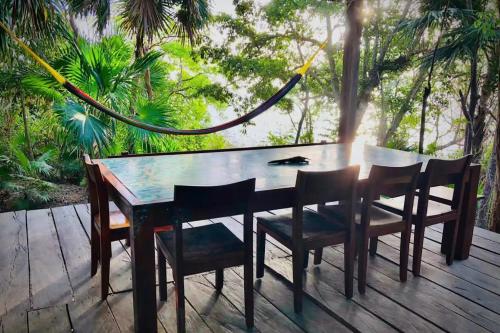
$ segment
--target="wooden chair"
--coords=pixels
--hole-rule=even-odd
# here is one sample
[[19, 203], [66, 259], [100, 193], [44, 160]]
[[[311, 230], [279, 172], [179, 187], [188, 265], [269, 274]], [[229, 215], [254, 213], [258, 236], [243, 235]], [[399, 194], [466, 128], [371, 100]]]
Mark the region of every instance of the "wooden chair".
[[[177, 332], [185, 332], [184, 277], [190, 275], [215, 270], [216, 283], [215, 288], [220, 291], [223, 286], [223, 269], [236, 266], [244, 265], [244, 284], [245, 318], [247, 327], [254, 327], [253, 282], [253, 214], [250, 207], [250, 203], [255, 189], [255, 178], [241, 182], [227, 185], [211, 187], [183, 186], [175, 186], [174, 195], [174, 206], [168, 216], [173, 222], [174, 232], [156, 233], [156, 239], [158, 247], [158, 255], [160, 299], [165, 301], [167, 297], [166, 266], [166, 259], [172, 267], [176, 294], [177, 316]], [[183, 229], [182, 226], [184, 222], [209, 219], [244, 214], [244, 240], [242, 241], [221, 223], [217, 223], [198, 227]]]
[[[421, 179], [412, 212], [412, 223], [415, 224], [414, 239], [413, 264], [412, 270], [415, 276], [419, 276], [420, 274], [425, 228], [424, 227], [440, 223], [444, 223], [444, 227], [442, 245], [446, 253], [446, 264], [452, 265], [455, 254], [455, 247], [462, 208], [464, 193], [464, 189], [468, 174], [471, 161], [471, 154], [460, 159], [454, 160], [448, 160], [432, 159], [428, 161], [426, 169]], [[432, 187], [441, 186], [449, 186], [453, 185], [453, 193], [451, 205], [432, 200], [433, 196], [430, 195]], [[373, 203], [379, 207], [397, 214], [402, 214], [402, 201], [400, 197], [389, 199], [382, 199]]]
[[[370, 255], [376, 255], [378, 236], [396, 233], [401, 233], [400, 260], [400, 279], [403, 283], [407, 278], [408, 261], [411, 230], [411, 221], [415, 192], [418, 181], [422, 163], [404, 167], [372, 166], [369, 177], [362, 194], [362, 202], [357, 203], [355, 217], [357, 242], [359, 247], [358, 254], [358, 289], [361, 294], [365, 293], [366, 285], [368, 244], [370, 244]], [[391, 197], [404, 196], [404, 208], [401, 216], [371, 205], [377, 199], [382, 195]], [[334, 205], [318, 206], [319, 212], [328, 216], [340, 216], [345, 210], [342, 204]]]
[[[123, 214], [116, 208], [110, 210], [109, 199], [107, 189], [100, 171], [99, 165], [92, 162], [88, 155], [85, 153], [83, 158], [87, 177], [90, 207], [91, 225], [91, 276], [94, 276], [97, 272], [98, 263], [100, 262], [101, 266], [101, 298], [106, 300], [109, 289], [109, 278], [110, 262], [112, 254], [111, 247], [111, 242], [124, 239], [129, 241], [129, 222]], [[163, 231], [172, 230], [171, 226], [155, 228], [155, 231]]]
[[[308, 172], [298, 171], [295, 189], [295, 201], [292, 214], [257, 218], [257, 260], [256, 271], [257, 278], [263, 277], [264, 271], [265, 238], [267, 233], [292, 251], [293, 259], [293, 274], [294, 310], [299, 314], [302, 310], [302, 292], [303, 267], [307, 267], [308, 250], [316, 249], [314, 262], [319, 264], [323, 247], [344, 243], [345, 249], [344, 253], [345, 269], [345, 293], [347, 298], [351, 298], [353, 293], [353, 279], [354, 225], [354, 204], [356, 196], [356, 185], [358, 180], [359, 166], [353, 166], [342, 170], [325, 172]], [[339, 201], [346, 201], [344, 217], [336, 219], [327, 219], [315, 212], [303, 209], [304, 205], [309, 205], [328, 202]]]

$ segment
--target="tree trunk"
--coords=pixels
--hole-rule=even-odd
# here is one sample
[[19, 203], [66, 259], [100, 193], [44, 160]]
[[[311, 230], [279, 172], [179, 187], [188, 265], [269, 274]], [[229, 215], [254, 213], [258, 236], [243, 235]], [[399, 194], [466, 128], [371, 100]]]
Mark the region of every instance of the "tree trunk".
[[26, 105], [24, 93], [21, 93], [21, 106], [22, 110], [23, 122], [25, 138], [26, 149], [30, 160], [34, 160], [34, 155], [32, 147], [30, 134], [29, 129], [29, 111]]
[[[500, 234], [500, 89], [497, 84], [497, 109], [495, 138], [494, 147], [496, 155], [496, 173], [495, 192], [493, 210], [492, 225], [492, 229]], [[495, 50], [495, 55], [497, 58], [500, 57], [500, 44], [498, 41]], [[500, 0], [497, 0], [497, 17], [500, 16]]]
[[404, 117], [410, 110], [410, 108], [418, 93], [425, 79], [426, 75], [425, 68], [421, 67], [411, 89], [410, 90], [404, 102], [397, 113], [393, 118], [390, 126], [386, 133], [382, 143], [383, 146], [386, 146], [389, 140], [396, 132], [400, 124]]
[[497, 78], [499, 67], [499, 63], [498, 54], [494, 54], [488, 62], [488, 64], [486, 76], [481, 88], [481, 92], [478, 98], [478, 105], [477, 112], [473, 121], [472, 131], [473, 133], [471, 140], [471, 149], [474, 156], [474, 162], [479, 162], [481, 156], [483, 151], [483, 145], [486, 129], [486, 118], [489, 113], [488, 103], [498, 84]]
[[494, 146], [496, 157], [496, 175], [494, 199], [492, 222], [491, 224], [494, 231], [500, 233], [500, 89], [497, 89], [497, 104], [497, 118], [495, 136], [495, 141]]
[[[464, 150], [464, 155], [473, 153], [473, 161], [477, 162], [480, 156], [481, 147], [474, 147], [474, 141], [476, 141], [476, 145], [481, 144], [484, 136], [484, 127], [485, 115], [476, 115], [476, 110], [479, 99], [478, 86], [478, 49], [475, 48], [471, 61], [470, 81], [469, 84], [470, 88], [469, 99], [469, 104], [464, 107], [467, 113], [466, 117], [468, 121], [466, 131]], [[478, 134], [481, 138], [475, 138]]]
[[340, 117], [339, 138], [339, 142], [344, 143], [349, 143], [353, 141], [355, 136], [356, 109], [357, 107], [357, 93], [359, 77], [360, 49], [360, 43], [362, 31], [362, 13], [363, 0], [347, 0], [347, 8], [346, 12], [347, 20], [347, 31], [345, 35], [343, 61], [343, 71], [341, 92], [340, 107], [341, 112]]
[[[398, 24], [384, 40], [383, 44], [379, 42], [380, 38], [380, 28], [377, 26], [377, 33], [374, 47], [372, 53], [372, 66], [368, 73], [368, 78], [363, 82], [361, 91], [360, 91], [357, 99], [356, 116], [354, 127], [354, 131], [355, 133], [360, 125], [371, 98], [372, 93], [377, 86], [379, 85], [383, 71], [382, 65], [386, 59], [385, 58], [392, 42], [399, 30]], [[400, 23], [404, 21], [408, 14], [412, 2], [408, 0], [401, 15]], [[398, 59], [399, 65], [402, 69], [410, 60], [410, 56], [401, 56]]]
[[493, 202], [494, 196], [493, 189], [495, 185], [496, 163], [496, 155], [495, 150], [492, 153], [488, 163], [488, 167], [486, 171], [485, 178], [485, 182], [483, 194], [484, 198], [481, 200], [478, 210], [477, 214], [476, 225], [482, 228], [487, 229], [489, 228], [489, 219], [491, 212], [491, 203]]
[[[138, 59], [144, 56], [145, 52], [144, 37], [142, 33], [138, 32], [136, 38], [136, 46], [135, 55], [136, 59]], [[149, 101], [153, 98], [153, 91], [151, 83], [151, 75], [150, 70], [151, 69], [147, 68], [144, 73], [144, 79], [145, 87]]]
[[331, 76], [330, 75], [331, 86], [332, 92], [335, 99], [338, 99], [339, 95], [340, 88], [340, 84], [339, 79], [337, 75], [334, 55], [333, 42], [333, 29], [331, 21], [331, 17], [328, 15], [326, 16], [327, 38], [327, 42], [326, 53], [329, 65], [330, 72]]
[[307, 76], [304, 77], [305, 98], [304, 103], [304, 107], [299, 122], [298, 122], [296, 135], [294, 143], [298, 144], [302, 133], [302, 129], [307, 116], [309, 112], [309, 102], [310, 96], [309, 89], [307, 83]]

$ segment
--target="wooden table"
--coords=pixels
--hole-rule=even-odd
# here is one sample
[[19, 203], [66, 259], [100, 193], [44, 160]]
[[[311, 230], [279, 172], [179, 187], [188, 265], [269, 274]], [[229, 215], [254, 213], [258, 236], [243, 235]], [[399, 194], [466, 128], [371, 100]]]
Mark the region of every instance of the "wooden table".
[[[421, 162], [425, 164], [431, 157], [423, 155], [373, 146], [334, 144], [305, 145], [274, 147], [262, 147], [213, 151], [133, 156], [97, 160], [100, 164], [111, 198], [126, 216], [130, 222], [134, 318], [135, 332], [155, 332], [157, 327], [155, 277], [154, 226], [169, 224], [165, 217], [165, 211], [172, 205], [174, 185], [219, 185], [256, 177], [256, 193], [253, 205], [255, 212], [290, 207], [292, 200], [292, 191], [298, 169], [314, 171], [333, 170], [356, 164], [361, 166], [360, 181], [366, 179], [373, 164], [396, 166], [403, 166]], [[456, 254], [457, 259], [464, 259], [468, 257], [472, 236], [476, 206], [476, 197], [479, 178], [479, 165], [474, 165], [471, 169], [466, 190], [465, 207], [460, 223]], [[310, 164], [302, 166], [268, 166], [267, 161], [296, 156], [296, 154], [310, 158]]]

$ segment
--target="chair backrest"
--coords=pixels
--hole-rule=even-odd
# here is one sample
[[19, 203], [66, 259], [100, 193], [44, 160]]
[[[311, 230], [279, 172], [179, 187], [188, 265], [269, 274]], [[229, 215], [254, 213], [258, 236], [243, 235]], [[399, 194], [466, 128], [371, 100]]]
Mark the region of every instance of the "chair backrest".
[[174, 189], [174, 205], [175, 217], [181, 220], [182, 223], [190, 221], [209, 219], [228, 216], [246, 214], [251, 212], [251, 202], [255, 189], [255, 178], [235, 183], [218, 186], [190, 186], [176, 185]]
[[355, 165], [339, 170], [332, 171], [310, 172], [299, 170], [297, 174], [295, 190], [296, 206], [301, 206], [338, 201], [351, 200], [355, 194], [355, 190], [359, 175], [359, 166]]
[[94, 218], [95, 214], [99, 214], [99, 218], [101, 233], [109, 230], [109, 202], [107, 190], [98, 165], [92, 162], [88, 154], [83, 154], [83, 160], [87, 177], [89, 196], [89, 200], [91, 208], [91, 213], [92, 223], [94, 223]]
[[417, 214], [427, 215], [427, 206], [429, 198], [430, 188], [436, 186], [446, 186], [453, 185], [454, 190], [452, 199], [451, 208], [460, 212], [462, 204], [465, 185], [469, 172], [472, 159], [472, 155], [468, 155], [462, 158], [453, 160], [429, 159], [421, 184], [419, 192], [419, 205]]
[[369, 225], [369, 214], [372, 203], [381, 196], [394, 197], [404, 196], [403, 220], [410, 222], [412, 214], [415, 192], [417, 187], [422, 166], [422, 162], [408, 166], [396, 167], [373, 165], [371, 168], [367, 184], [363, 198], [361, 217], [361, 225]]
[[339, 170], [322, 172], [312, 172], [298, 171], [295, 190], [295, 204], [293, 208], [292, 242], [301, 249], [303, 229], [302, 216], [304, 206], [314, 204], [323, 205], [328, 202], [340, 201], [344, 202], [344, 210], [343, 215], [345, 218], [344, 222], [348, 228], [350, 233], [354, 233], [354, 213], [356, 198], [356, 189], [358, 181], [360, 167], [356, 165]]
[[176, 269], [182, 271], [183, 249], [183, 234], [182, 223], [192, 221], [244, 214], [243, 236], [245, 245], [245, 259], [251, 262], [253, 247], [253, 214], [251, 208], [251, 203], [255, 189], [255, 179], [253, 178], [241, 182], [218, 186], [186, 186], [176, 185], [174, 189], [174, 206], [168, 218], [172, 220], [174, 229], [175, 249], [175, 256], [174, 260]]

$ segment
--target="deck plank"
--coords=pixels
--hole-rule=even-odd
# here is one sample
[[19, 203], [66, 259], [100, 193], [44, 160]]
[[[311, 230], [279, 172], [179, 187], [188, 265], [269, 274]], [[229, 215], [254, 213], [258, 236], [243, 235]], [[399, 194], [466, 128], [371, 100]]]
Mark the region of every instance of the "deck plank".
[[[419, 315], [429, 320], [442, 329], [457, 332], [479, 332], [494, 331], [500, 327], [500, 316], [494, 312], [464, 298], [426, 279], [414, 277], [409, 273], [408, 280], [404, 283], [399, 282], [399, 267], [379, 256], [368, 259], [367, 284], [374, 289], [390, 298]], [[338, 267], [342, 267], [343, 254], [340, 248], [329, 248], [324, 254], [327, 261]]]
[[[475, 228], [474, 231], [472, 239], [472, 243], [473, 245], [495, 253], [499, 255], [500, 255], [500, 242], [479, 236], [475, 233], [478, 228]], [[429, 226], [431, 227], [427, 228], [435, 231], [439, 233], [442, 233], [442, 228], [443, 228], [442, 224], [436, 224], [438, 225]]]
[[[350, 329], [329, 314], [310, 299], [306, 297], [303, 300], [303, 311], [300, 315], [294, 312], [293, 303], [293, 293], [291, 288], [284, 281], [273, 276], [271, 272], [266, 272], [265, 278], [255, 280], [254, 284], [254, 288], [258, 294], [262, 296], [274, 306], [289, 319], [306, 332], [328, 333], [329, 332], [347, 332], [351, 331]], [[243, 269], [240, 267], [234, 269], [241, 279], [243, 275]]]
[[26, 223], [26, 211], [19, 211], [17, 212], [9, 212], [0, 214], [0, 305], [0, 331], [5, 332], [27, 332], [28, 329], [27, 324], [26, 314], [30, 307], [29, 290], [28, 253]]
[[[498, 290], [500, 289], [494, 287], [500, 283], [500, 267], [483, 261], [472, 256], [466, 260], [457, 260], [453, 262], [459, 263], [458, 267], [462, 267], [464, 266], [479, 273], [486, 275], [494, 280], [490, 280], [491, 288]], [[428, 239], [424, 239], [424, 248], [434, 254], [429, 257], [433, 260], [440, 258], [445, 259], [445, 255], [441, 253], [441, 245], [432, 241]], [[445, 262], [440, 259], [439, 263], [442, 264]], [[465, 273], [460, 272], [461, 276]], [[450, 268], [454, 266], [452, 265]], [[468, 276], [467, 274], [464, 275]]]
[[71, 284], [73, 290], [74, 300], [68, 304], [68, 309], [74, 329], [79, 332], [99, 332], [108, 333], [120, 331], [107, 302], [101, 302], [100, 295], [100, 275], [98, 274], [91, 278], [90, 275], [90, 246], [87, 237], [74, 208], [71, 206], [52, 208], [52, 211]]
[[[279, 290], [275, 289], [265, 291], [266, 295], [258, 293], [277, 308], [287, 317], [304, 330], [310, 325], [309, 329], [315, 325], [314, 330], [320, 332], [323, 330], [330, 331], [332, 330], [342, 332], [351, 331], [349, 329], [315, 304], [307, 299], [304, 300], [304, 307], [303, 314], [296, 314], [290, 306], [292, 297], [292, 290], [285, 284], [281, 284], [276, 280], [276, 285], [286, 290]], [[275, 240], [267, 236], [266, 243], [266, 247], [265, 262], [268, 266], [273, 264], [273, 259], [280, 258], [284, 258], [289, 256], [289, 250], [285, 248]], [[243, 216], [234, 216], [230, 218], [222, 218], [211, 220], [212, 223], [221, 222], [232, 231], [238, 238], [243, 239]], [[243, 276], [243, 271], [242, 267], [236, 267], [232, 269], [242, 280]], [[254, 289], [261, 291], [261, 280], [256, 280]], [[290, 299], [278, 300], [277, 295], [289, 294]], [[256, 219], [254, 219], [254, 245], [255, 245], [256, 223]], [[307, 313], [307, 320], [304, 319], [304, 313]], [[254, 246], [254, 261], [255, 255], [256, 247]], [[276, 278], [272, 275], [271, 278]], [[240, 311], [243, 311], [241, 306]]]
[[[463, 261], [456, 261], [451, 265], [447, 265], [445, 256], [440, 253], [440, 245], [431, 241], [425, 240], [422, 261], [428, 264], [452, 275], [457, 278], [467, 281], [476, 286], [480, 287], [479, 291], [486, 289], [497, 296], [500, 295], [500, 270], [495, 266], [483, 262], [482, 266], [478, 259], [473, 258]], [[380, 238], [383, 242], [399, 251], [400, 238], [395, 235], [388, 235]], [[413, 253], [413, 245], [411, 242], [410, 247], [410, 261]], [[447, 282], [454, 277], [449, 277], [443, 280]], [[466, 289], [467, 290], [472, 292], [472, 290]], [[396, 262], [398, 264], [399, 258]], [[438, 279], [440, 282], [442, 279]], [[475, 288], [470, 287], [475, 290]]]
[[[406, 283], [399, 283], [399, 234], [380, 237], [377, 257], [369, 259], [367, 294], [359, 295], [356, 290], [352, 300], [347, 301], [343, 295], [343, 246], [325, 248], [323, 264], [316, 266], [310, 265], [305, 272], [305, 285], [304, 312], [296, 315], [293, 310], [293, 295], [290, 288], [291, 270], [290, 252], [270, 237], [266, 240], [266, 272], [263, 279], [255, 280], [254, 293], [256, 326], [252, 332], [348, 332], [355, 329], [364, 332], [414, 331], [439, 332], [443, 331], [466, 332], [500, 331], [500, 241], [500, 236], [485, 230], [475, 230], [470, 258], [447, 266], [440, 250], [442, 226], [427, 227], [423, 256], [422, 277], [416, 278], [410, 274]], [[91, 223], [87, 204], [25, 212], [0, 213], [0, 328], [0, 332], [65, 332], [72, 330], [79, 332], [133, 332], [130, 252], [123, 242], [114, 242], [111, 269], [111, 293], [105, 302], [100, 301], [100, 271], [94, 278], [90, 278], [90, 247], [88, 234]], [[244, 313], [242, 266], [225, 270], [224, 288], [220, 294], [214, 288], [214, 272], [186, 278], [186, 316], [187, 330], [193, 332], [246, 332]], [[176, 332], [174, 284], [168, 283], [168, 303], [158, 301], [158, 332]], [[236, 216], [208, 221], [199, 221], [185, 225], [189, 227], [220, 221], [241, 239], [243, 231], [241, 217]], [[283, 213], [289, 210], [280, 210], [273, 213]], [[167, 278], [171, 282], [171, 269]]]
[[[266, 299], [256, 292], [254, 291], [253, 295], [254, 299], [254, 311], [255, 327], [262, 332], [285, 332], [298, 333], [303, 331], [275, 307]], [[231, 269], [224, 269], [224, 286], [222, 290], [222, 294], [243, 314], [245, 313], [244, 298], [243, 279], [239, 276]], [[215, 274], [203, 275], [215, 288]]]
[[[168, 332], [177, 332], [176, 319], [175, 294], [173, 283], [169, 283], [167, 287], [167, 302], [159, 301], [158, 304], [158, 317], [165, 327]], [[212, 332], [210, 329], [200, 316], [187, 300], [185, 304], [185, 309], [186, 331], [188, 332], [207, 333]], [[157, 299], [159, 300], [159, 295], [157, 295]]]
[[[119, 326], [121, 332], [134, 332], [134, 325], [133, 302], [133, 297], [132, 292], [123, 292], [121, 293], [113, 294], [108, 296], [108, 302], [111, 309], [114, 315]], [[166, 332], [160, 320], [158, 320], [157, 326], [158, 332]]]
[[[354, 329], [374, 331], [384, 331], [391, 330], [395, 327], [400, 329], [408, 327], [407, 321], [402, 321], [403, 317], [413, 318], [414, 326], [410, 325], [410, 328], [415, 326], [415, 330], [438, 331], [435, 326], [415, 316], [411, 313], [392, 301], [386, 298], [377, 298], [377, 296], [371, 306], [362, 305], [358, 302], [354, 302], [349, 305], [350, 312], [356, 312], [356, 316], [349, 318], [348, 323], [354, 323]], [[340, 275], [335, 279], [331, 280], [326, 284], [321, 281], [310, 273], [306, 274], [309, 278], [305, 280], [304, 290], [309, 293], [313, 297], [329, 308], [336, 308], [341, 310], [336, 315], [343, 319], [348, 315], [342, 307], [342, 303], [338, 303], [338, 299], [345, 300], [343, 282], [343, 272], [337, 270]], [[288, 257], [288, 262], [272, 260], [271, 266], [280, 268], [279, 273], [291, 280], [292, 276], [290, 258]], [[282, 209], [282, 210], [270, 212], [260, 212], [259, 216], [289, 213], [290, 209]], [[369, 311], [365, 311], [374, 305], [379, 314], [383, 313], [383, 309], [387, 310], [384, 317], [375, 318], [377, 315]], [[271, 241], [277, 243], [280, 247], [284, 247], [271, 237], [267, 237], [266, 248]], [[266, 264], [270, 266], [268, 257], [266, 252]], [[332, 284], [336, 284], [336, 289], [332, 288]]]
[[[325, 306], [338, 318], [344, 320], [347, 325], [352, 325], [353, 329], [363, 332], [397, 332], [396, 328], [392, 326], [386, 321], [382, 320], [353, 300], [346, 300], [345, 295], [331, 285], [319, 280], [311, 274], [306, 274], [304, 281], [304, 290], [306, 294]], [[274, 259], [272, 265], [272, 270], [284, 277], [288, 281], [292, 281], [292, 262], [288, 259]], [[343, 284], [343, 273], [339, 281]], [[291, 297], [290, 302], [294, 299]]]
[[63, 333], [72, 332], [72, 328], [67, 312], [66, 305], [56, 305], [58, 306], [49, 307], [31, 311], [28, 314], [28, 324], [30, 333]]
[[[451, 273], [446, 269], [451, 266], [442, 265], [433, 265], [424, 260], [422, 264], [421, 276], [451, 291], [476, 303], [486, 307], [499, 314], [500, 314], [500, 296], [497, 295], [475, 284], [465, 277], [461, 277]], [[378, 251], [379, 255], [397, 265], [399, 264], [399, 239], [393, 236], [388, 237], [384, 236], [380, 240]], [[412, 258], [410, 255], [409, 262], [409, 266], [411, 269]], [[424, 259], [428, 258], [429, 254], [425, 251]], [[460, 266], [459, 261], [452, 266]]]
[[58, 305], [65, 304], [71, 301], [71, 296], [72, 292], [60, 247], [52, 215], [49, 209], [27, 211], [27, 222], [29, 257], [31, 298], [31, 305], [32, 309], [36, 309]]
[[477, 227], [474, 227], [474, 233], [475, 235], [495, 242], [500, 243], [500, 234], [492, 231]]
[[[185, 295], [187, 300], [213, 332], [244, 332], [251, 331], [246, 328], [244, 315], [232, 304], [228, 300], [224, 295], [216, 291], [214, 287], [202, 276], [198, 275], [193, 276], [185, 279]], [[261, 332], [254, 328], [252, 332]]]
[[79, 205], [74, 205], [74, 208], [80, 218], [81, 224], [84, 229], [88, 239], [90, 240], [91, 231], [90, 228], [90, 218], [89, 205], [87, 204], [77, 204]]
[[[382, 294], [375, 292], [371, 292], [370, 295], [361, 295], [355, 291], [352, 301], [358, 304], [371, 313], [389, 324], [396, 329], [407, 332], [444, 332], [430, 322], [407, 309]], [[316, 289], [331, 287], [344, 294], [344, 281], [343, 283], [344, 271], [327, 263], [322, 263], [320, 266], [311, 267], [308, 271], [308, 277], [311, 281], [311, 286], [314, 285]], [[306, 286], [306, 290], [310, 290], [310, 286]], [[369, 285], [367, 288], [370, 290], [372, 289]]]

